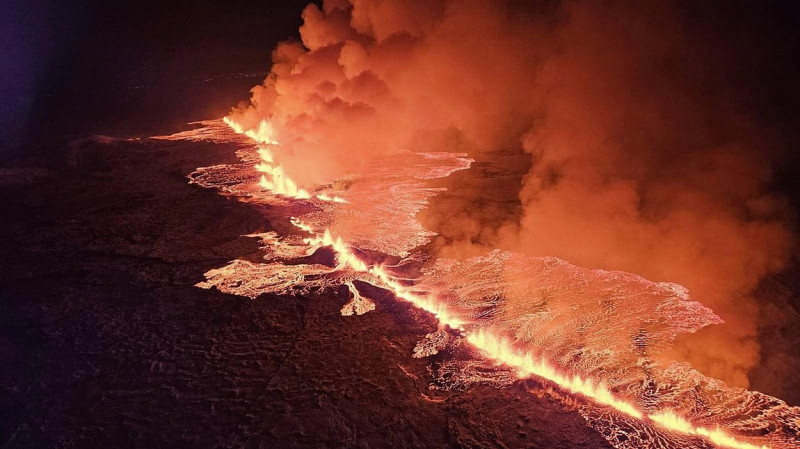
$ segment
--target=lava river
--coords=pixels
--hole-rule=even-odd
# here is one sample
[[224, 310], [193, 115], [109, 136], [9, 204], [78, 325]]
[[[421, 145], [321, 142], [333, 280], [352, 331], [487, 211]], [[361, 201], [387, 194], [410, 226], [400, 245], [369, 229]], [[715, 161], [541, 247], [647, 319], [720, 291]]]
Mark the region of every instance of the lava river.
[[[350, 291], [350, 301], [341, 308], [344, 315], [360, 315], [374, 310], [377, 304], [364, 293], [366, 284], [391, 292], [396, 297], [436, 316], [441, 328], [425, 337], [410, 356], [424, 357], [447, 352], [461, 355], [439, 365], [441, 381], [435, 387], [447, 389], [487, 383], [502, 387], [517, 379], [536, 378], [559, 396], [577, 402], [586, 421], [617, 448], [800, 448], [800, 409], [767, 395], [725, 385], [663, 355], [677, 335], [722, 322], [710, 309], [690, 299], [685, 289], [673, 283], [652, 282], [631, 273], [583, 269], [556, 258], [530, 257], [499, 250], [463, 261], [432, 258], [418, 249], [433, 236], [414, 217], [440, 189], [430, 187], [427, 181], [469, 168], [471, 161], [465, 154], [399, 152], [366, 163], [368, 168], [327, 185], [309, 189], [299, 187], [279, 165], [280, 149], [266, 120], [254, 129], [245, 129], [227, 119], [199, 123], [199, 128], [160, 139], [203, 140], [236, 146], [241, 163], [200, 168], [189, 176], [191, 182], [243, 200], [262, 209], [279, 231], [251, 236], [263, 242], [263, 261], [235, 260], [221, 268], [209, 271], [200, 286], [256, 299], [262, 293], [297, 294], [346, 285]], [[476, 364], [507, 375], [487, 376], [475, 372]], [[328, 252], [331, 261], [318, 255]]]

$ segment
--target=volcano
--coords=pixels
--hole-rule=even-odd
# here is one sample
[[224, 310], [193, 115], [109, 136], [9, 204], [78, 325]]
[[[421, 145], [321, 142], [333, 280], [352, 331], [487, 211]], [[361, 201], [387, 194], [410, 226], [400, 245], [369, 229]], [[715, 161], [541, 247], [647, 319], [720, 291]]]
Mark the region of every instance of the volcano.
[[372, 445], [380, 447], [521, 444], [548, 447], [610, 447], [600, 435], [585, 426], [575, 405], [567, 405], [545, 392], [531, 396], [542, 387], [533, 379], [502, 389], [482, 385], [466, 391], [430, 390], [431, 366], [426, 360], [410, 357], [419, 340], [438, 328], [434, 319], [376, 289], [371, 295], [379, 309], [355, 320], [340, 315], [348, 292], [333, 288], [307, 295], [261, 295], [255, 300], [193, 286], [204, 279], [204, 273], [235, 259], [259, 261], [259, 240], [241, 236], [274, 230], [257, 209], [186, 182], [185, 176], [200, 166], [237, 161], [230, 145], [91, 138], [59, 148], [3, 170], [3, 301], [7, 311], [3, 319], [3, 441], [10, 447], [143, 447], [299, 447]]
[[[93, 5], [69, 11], [78, 21], [68, 26], [48, 7], [14, 10], [76, 31], [84, 19], [108, 30], [109, 47], [85, 45], [98, 74], [114, 74], [109, 86], [66, 77], [63, 90], [45, 76], [28, 73], [59, 93], [26, 97], [34, 82], [15, 78], [14, 119], [2, 144], [10, 150], [0, 169], [1, 294], [3, 298], [0, 440], [7, 447], [372, 447], [699, 448], [778, 449], [800, 447], [798, 276], [796, 242], [796, 87], [790, 80], [800, 41], [770, 34], [794, 29], [794, 9], [781, 5], [767, 13], [747, 4], [728, 9], [666, 1], [647, 9], [637, 2], [524, 4], [502, 1], [328, 1], [268, 9], [273, 63], [268, 70], [229, 58], [234, 47], [246, 54], [265, 19], [246, 5], [213, 7], [180, 2], [160, 15]], [[152, 69], [131, 69], [120, 85], [115, 46], [166, 62]], [[59, 67], [35, 38], [20, 38], [21, 49], [42, 50], [43, 61], [18, 70]], [[73, 51], [73, 74], [86, 62]]]

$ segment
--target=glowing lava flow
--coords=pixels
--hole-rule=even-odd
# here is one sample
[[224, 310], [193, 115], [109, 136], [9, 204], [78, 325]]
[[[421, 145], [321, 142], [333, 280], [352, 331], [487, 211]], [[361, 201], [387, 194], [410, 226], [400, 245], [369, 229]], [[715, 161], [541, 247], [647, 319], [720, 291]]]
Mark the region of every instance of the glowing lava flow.
[[291, 223], [296, 227], [314, 236], [303, 241], [313, 247], [329, 246], [336, 252], [338, 268], [348, 268], [357, 272], [371, 275], [379, 280], [384, 288], [392, 292], [396, 297], [411, 303], [415, 306], [432, 314], [443, 324], [447, 325], [454, 329], [462, 329], [464, 323], [449, 312], [443, 303], [438, 303], [431, 298], [413, 293], [394, 278], [381, 266], [370, 266], [355, 255], [348, 245], [346, 245], [340, 237], [334, 239], [327, 228], [322, 234], [315, 233], [311, 226], [292, 217]]
[[[660, 411], [648, 414], [638, 409], [634, 403], [617, 398], [604, 384], [564, 372], [542, 357], [517, 350], [510, 340], [485, 328], [468, 329], [469, 324], [458, 317], [447, 308], [446, 304], [429, 295], [416, 292], [400, 282], [382, 267], [369, 264], [359, 258], [341, 237], [334, 238], [327, 228], [321, 233], [315, 231], [311, 226], [292, 217], [291, 223], [299, 229], [313, 236], [303, 240], [313, 249], [323, 246], [331, 247], [335, 251], [338, 269], [347, 269], [368, 275], [384, 288], [392, 292], [396, 297], [432, 314], [439, 320], [440, 324], [461, 331], [467, 342], [480, 351], [487, 358], [514, 369], [520, 377], [536, 376], [552, 382], [572, 393], [581, 395], [598, 404], [610, 407], [625, 415], [645, 421], [661, 428], [675, 433], [703, 438], [716, 445], [738, 449], [768, 449], [767, 446], [759, 446], [737, 440], [720, 429], [711, 429], [695, 425], [671, 410]], [[237, 133], [245, 135], [259, 143], [258, 153], [262, 161], [254, 167], [263, 174], [259, 185], [275, 194], [298, 199], [308, 199], [312, 196], [288, 177], [280, 166], [275, 164], [269, 147], [277, 144], [269, 122], [263, 120], [257, 129], [244, 130], [241, 126], [226, 117], [223, 121]], [[322, 201], [347, 202], [342, 198], [319, 194], [317, 198]], [[354, 293], [359, 295], [354, 286], [348, 285]]]
[[600, 384], [596, 385], [591, 379], [583, 379], [579, 376], [573, 376], [562, 374], [544, 358], [535, 358], [532, 354], [516, 351], [506, 339], [497, 337], [485, 329], [479, 329], [475, 332], [468, 333], [466, 340], [490, 358], [516, 369], [521, 378], [535, 375], [549, 380], [573, 393], [577, 393], [592, 399], [597, 403], [609, 406], [625, 414], [640, 419], [645, 415], [631, 403], [615, 398], [607, 388]]
[[499, 338], [484, 329], [480, 329], [476, 332], [469, 333], [466, 337], [467, 341], [480, 350], [489, 358], [516, 369], [521, 377], [533, 375], [549, 380], [573, 393], [581, 394], [597, 403], [609, 406], [622, 413], [640, 419], [646, 418], [660, 427], [678, 433], [703, 437], [716, 445], [739, 449], [768, 449], [768, 446], [759, 446], [737, 440], [718, 428], [713, 430], [703, 427], [696, 427], [672, 411], [661, 411], [646, 415], [631, 403], [614, 397], [611, 391], [601, 384], [596, 384], [590, 379], [583, 379], [579, 376], [560, 373], [555, 367], [542, 357], [536, 358], [531, 354], [515, 350], [510, 342], [503, 338]]
[[716, 445], [738, 449], [768, 449], [768, 446], [759, 446], [737, 440], [720, 429], [710, 429], [694, 425], [672, 411], [663, 411], [647, 414], [640, 410], [632, 403], [618, 398], [604, 385], [577, 375], [562, 373], [551, 363], [542, 357], [535, 357], [532, 353], [516, 350], [508, 339], [495, 335], [489, 330], [482, 328], [465, 332], [466, 323], [447, 310], [446, 306], [429, 296], [417, 294], [399, 282], [380, 266], [371, 266], [357, 257], [350, 247], [344, 243], [341, 237], [334, 238], [328, 229], [321, 233], [315, 233], [311, 226], [293, 218], [291, 223], [298, 228], [314, 236], [303, 240], [312, 247], [329, 246], [334, 250], [337, 256], [338, 268], [346, 268], [375, 276], [381, 281], [382, 287], [392, 292], [396, 297], [409, 302], [415, 306], [433, 314], [441, 324], [460, 331], [466, 335], [466, 341], [479, 350], [486, 357], [498, 363], [515, 369], [520, 377], [536, 376], [550, 381], [572, 393], [581, 395], [599, 404], [608, 406], [621, 413], [642, 420], [646, 420], [659, 427], [680, 434], [702, 437]]
[[719, 446], [723, 446], [740, 449], [770, 449], [765, 445], [759, 446], [739, 441], [718, 428], [712, 430], [704, 427], [695, 427], [689, 422], [672, 411], [659, 411], [648, 416], [651, 420], [663, 427], [673, 431], [689, 435], [696, 435], [701, 436]]
[[258, 128], [254, 129], [245, 129], [239, 124], [228, 117], [224, 117], [223, 122], [233, 129], [238, 134], [242, 134], [261, 144], [272, 145], [277, 145], [278, 143], [274, 138], [274, 134], [270, 123], [265, 119], [260, 122]]
[[265, 173], [270, 176], [269, 181], [265, 175], [260, 176], [259, 184], [261, 187], [275, 194], [298, 199], [308, 199], [312, 196], [304, 189], [298, 188], [295, 182], [286, 175], [281, 167], [277, 165], [273, 166], [265, 162], [266, 160], [262, 154], [266, 153], [265, 149], [260, 149], [258, 154], [262, 155], [262, 162], [256, 165], [255, 169], [261, 173]]
[[[266, 120], [262, 120], [256, 129], [246, 129], [228, 117], [224, 117], [223, 122], [231, 128], [235, 133], [247, 136], [259, 144], [257, 152], [261, 161], [253, 167], [262, 174], [259, 180], [259, 185], [266, 190], [274, 194], [295, 199], [310, 199], [311, 195], [307, 190], [298, 187], [297, 183], [288, 177], [280, 165], [275, 164], [273, 156], [270, 151], [270, 147], [278, 144], [270, 123]], [[326, 194], [319, 194], [315, 197], [321, 201], [343, 203], [347, 202], [339, 196], [330, 196]]]

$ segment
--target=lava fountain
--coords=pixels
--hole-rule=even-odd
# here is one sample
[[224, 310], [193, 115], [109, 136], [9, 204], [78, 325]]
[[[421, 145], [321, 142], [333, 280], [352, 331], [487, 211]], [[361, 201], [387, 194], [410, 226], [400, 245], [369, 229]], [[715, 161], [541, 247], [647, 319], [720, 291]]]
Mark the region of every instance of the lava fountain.
[[[740, 70], [743, 51], [708, 29], [678, 2], [641, 7], [638, 2], [556, 2], [552, 8], [529, 8], [523, 2], [479, 1], [388, 2], [328, 0], [305, 8], [299, 42], [283, 42], [273, 50], [271, 72], [261, 85], [252, 88], [250, 103], [232, 110], [230, 116], [166, 138], [209, 141], [234, 146], [241, 163], [198, 168], [189, 181], [246, 201], [268, 218], [276, 231], [250, 236], [262, 241], [263, 261], [237, 260], [209, 272], [198, 286], [257, 299], [262, 293], [301, 294], [348, 287], [350, 294], [340, 313], [358, 316], [378, 309], [367, 283], [436, 317], [440, 327], [420, 340], [412, 357], [437, 357], [431, 388], [455, 389], [483, 383], [499, 387], [520, 379], [535, 379], [576, 404], [587, 423], [617, 448], [800, 448], [800, 409], [768, 395], [742, 388], [757, 355], [754, 299], [748, 295], [760, 279], [783, 265], [792, 238], [776, 197], [767, 189], [775, 162], [763, 146], [775, 139], [744, 105], [732, 112], [731, 98], [759, 99]], [[435, 236], [416, 217], [443, 188], [433, 185], [457, 171], [465, 189], [481, 189], [471, 176], [490, 178], [494, 171], [480, 160], [508, 150], [534, 161], [514, 187], [520, 211], [504, 221], [478, 200], [439, 213], [444, 248], [462, 258], [435, 257], [428, 245]], [[682, 285], [646, 279], [679, 280], [705, 302], [694, 301]], [[590, 269], [581, 266], [617, 267], [618, 271]], [[500, 375], [487, 378], [473, 367]], [[458, 240], [450, 246], [445, 228]]]

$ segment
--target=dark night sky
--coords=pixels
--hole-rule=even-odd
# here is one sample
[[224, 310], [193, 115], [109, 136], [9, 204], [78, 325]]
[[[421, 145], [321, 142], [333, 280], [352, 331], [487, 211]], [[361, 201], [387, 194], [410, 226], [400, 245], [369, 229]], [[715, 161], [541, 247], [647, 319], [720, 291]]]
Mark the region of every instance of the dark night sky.
[[[269, 68], [269, 52], [278, 41], [297, 36], [301, 10], [310, 0], [217, 2], [213, 1], [134, 2], [81, 0], [33, 2], [22, 0], [8, 0], [0, 13], [0, 64], [0, 120], [4, 127], [0, 139], [0, 155], [3, 159], [25, 153], [26, 149], [67, 135], [97, 133], [125, 136], [172, 132], [188, 121], [220, 116], [239, 101], [246, 98], [248, 89], [261, 81]], [[753, 110], [761, 111], [762, 119], [783, 130], [788, 147], [797, 147], [800, 109], [800, 84], [797, 80], [800, 69], [800, 7], [793, 1], [726, 1], [722, 2], [685, 2], [686, 13], [698, 22], [711, 23], [720, 41], [733, 41], [742, 48], [743, 60], [753, 65], [742, 72], [753, 74], [761, 94]], [[795, 172], [792, 164], [781, 182], [794, 185]]]
[[[0, 112], [6, 131], [0, 142], [7, 144], [22, 138], [15, 130], [65, 126], [64, 131], [83, 130], [90, 115], [103, 116], [142, 112], [137, 109], [159, 105], [158, 97], [172, 95], [172, 101], [161, 106], [173, 110], [191, 107], [217, 112], [232, 99], [228, 95], [199, 97], [194, 89], [175, 89], [207, 76], [223, 76], [241, 72], [265, 72], [268, 68], [270, 50], [277, 41], [296, 35], [302, 8], [310, 0], [264, 1], [251, 0], [232, 2], [204, 1], [140, 2], [79, 0], [32, 2], [24, 0], [6, 0], [0, 14], [0, 53], [3, 69], [0, 73]], [[750, 51], [763, 52], [763, 66], [752, 68], [763, 72], [765, 100], [773, 103], [768, 113], [781, 115], [796, 114], [799, 37], [796, 30], [800, 21], [796, 2], [786, 1], [750, 2], [718, 2], [686, 3], [699, 20], [715, 22], [721, 39], [732, 38], [753, 44]], [[154, 86], [147, 95], [129, 91]], [[258, 81], [257, 77], [242, 83], [251, 85]], [[105, 117], [103, 123], [119, 122]], [[162, 93], [158, 86], [169, 86]]]
[[242, 1], [238, 2], [194, 1], [158, 2], [92, 1], [88, 0], [31, 2], [24, 0], [10, 0], [2, 9], [0, 52], [3, 69], [0, 73], [0, 113], [5, 131], [0, 138], [0, 146], [7, 157], [11, 148], [27, 142], [40, 142], [66, 134], [94, 132], [108, 133], [165, 132], [186, 121], [222, 115], [239, 100], [246, 98], [248, 88], [260, 82], [269, 67], [269, 51], [279, 41], [297, 35], [302, 8], [309, 1], [299, 0], [275, 2]]

